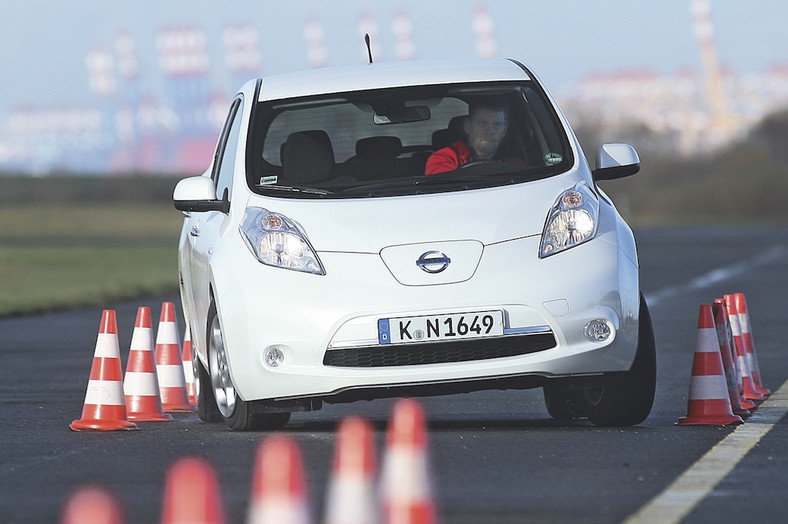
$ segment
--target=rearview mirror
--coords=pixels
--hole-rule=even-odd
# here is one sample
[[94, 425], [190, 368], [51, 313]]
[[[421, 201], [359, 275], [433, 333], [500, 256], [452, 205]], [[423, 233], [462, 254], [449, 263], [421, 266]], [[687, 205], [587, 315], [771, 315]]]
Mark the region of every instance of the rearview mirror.
[[385, 106], [381, 107], [375, 107], [375, 113], [373, 119], [374, 124], [379, 125], [405, 123], [422, 121], [430, 119], [431, 115], [429, 107], [425, 106]]
[[229, 198], [226, 190], [222, 199], [216, 199], [216, 190], [213, 181], [209, 178], [205, 176], [196, 176], [180, 180], [176, 185], [173, 194], [173, 203], [175, 208], [183, 212], [193, 212], [220, 211], [224, 213], [229, 213]]
[[595, 181], [618, 179], [636, 174], [640, 168], [640, 162], [638, 154], [630, 144], [615, 143], [601, 145], [596, 154], [596, 169], [592, 170], [592, 175]]

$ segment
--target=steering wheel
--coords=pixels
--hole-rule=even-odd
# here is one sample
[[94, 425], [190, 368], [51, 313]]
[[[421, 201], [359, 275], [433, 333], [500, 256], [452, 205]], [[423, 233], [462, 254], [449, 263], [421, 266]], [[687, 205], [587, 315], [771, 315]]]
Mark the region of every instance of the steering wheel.
[[499, 163], [501, 160], [491, 159], [484, 159], [480, 160], [472, 161], [462, 165], [459, 169], [464, 169], [487, 164]]

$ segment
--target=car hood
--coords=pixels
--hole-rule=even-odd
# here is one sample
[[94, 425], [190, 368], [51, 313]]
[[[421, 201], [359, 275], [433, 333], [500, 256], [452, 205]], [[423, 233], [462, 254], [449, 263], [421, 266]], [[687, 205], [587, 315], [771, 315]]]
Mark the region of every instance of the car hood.
[[401, 197], [361, 199], [292, 199], [252, 196], [247, 204], [284, 214], [301, 225], [316, 252], [380, 253], [393, 246], [453, 241], [472, 241], [485, 245], [533, 235], [541, 235], [547, 214], [561, 193], [584, 178], [574, 169], [559, 176], [526, 183], [493, 188]]

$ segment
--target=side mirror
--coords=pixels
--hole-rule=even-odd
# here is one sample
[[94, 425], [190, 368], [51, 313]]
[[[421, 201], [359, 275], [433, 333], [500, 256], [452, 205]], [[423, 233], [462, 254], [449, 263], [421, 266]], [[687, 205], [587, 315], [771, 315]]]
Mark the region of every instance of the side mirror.
[[173, 203], [175, 208], [183, 212], [193, 212], [220, 211], [228, 214], [230, 205], [228, 195], [226, 191], [222, 199], [216, 199], [216, 190], [213, 182], [210, 178], [203, 176], [196, 176], [180, 180], [176, 185], [173, 194]]
[[633, 147], [628, 144], [614, 143], [601, 145], [596, 154], [596, 169], [592, 170], [592, 175], [595, 181], [606, 180], [612, 180], [622, 178], [636, 174], [640, 169], [640, 161], [637, 153]]

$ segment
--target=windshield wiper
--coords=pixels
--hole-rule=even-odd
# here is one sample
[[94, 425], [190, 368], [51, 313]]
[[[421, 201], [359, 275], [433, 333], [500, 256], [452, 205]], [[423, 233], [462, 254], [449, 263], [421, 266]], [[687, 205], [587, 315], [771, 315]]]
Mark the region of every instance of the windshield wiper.
[[474, 174], [461, 175], [456, 172], [442, 176], [438, 175], [413, 177], [400, 179], [391, 179], [384, 181], [376, 181], [346, 189], [341, 192], [341, 196], [383, 196], [407, 194], [416, 194], [440, 192], [449, 188], [456, 190], [474, 189], [499, 181], [502, 177], [508, 179], [516, 179], [516, 175], [509, 173], [500, 173], [484, 175]]
[[418, 193], [418, 189], [423, 183], [426, 177], [421, 177], [415, 178], [411, 177], [402, 179], [391, 179], [382, 181], [378, 180], [348, 188], [341, 192], [342, 196], [362, 195], [371, 196], [384, 196], [394, 194], [401, 194], [402, 189], [410, 189], [414, 190], [413, 192]]
[[487, 171], [471, 170], [465, 170], [461, 169], [436, 175], [429, 178], [439, 177], [448, 183], [464, 181], [471, 182], [477, 182], [494, 181], [498, 182], [508, 180], [512, 183], [527, 182], [533, 181], [553, 176], [556, 172], [555, 168], [551, 166], [541, 167], [527, 167], [516, 165], [507, 166], [503, 165], [504, 169], [491, 172]]
[[271, 190], [285, 192], [324, 196], [332, 194], [334, 193], [332, 191], [306, 186], [294, 186], [272, 185], [266, 185], [262, 186], [258, 186], [260, 190]]
[[502, 171], [486, 172], [457, 170], [439, 174], [383, 180], [373, 180], [366, 184], [362, 183], [336, 193], [337, 197], [358, 196], [390, 196], [394, 195], [432, 193], [443, 191], [456, 191], [527, 182], [551, 176], [555, 170], [549, 169], [531, 169], [524, 171], [521, 166], [513, 166]]

